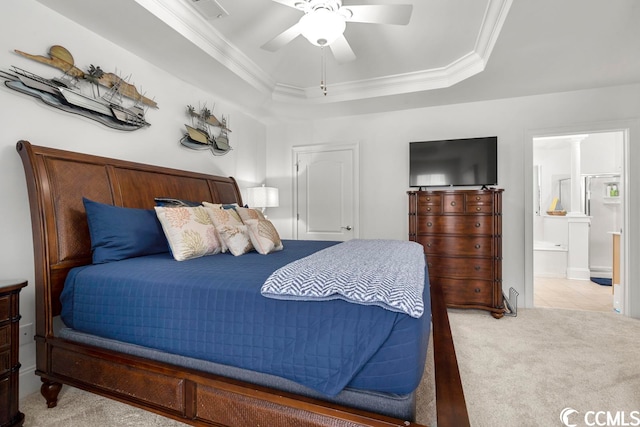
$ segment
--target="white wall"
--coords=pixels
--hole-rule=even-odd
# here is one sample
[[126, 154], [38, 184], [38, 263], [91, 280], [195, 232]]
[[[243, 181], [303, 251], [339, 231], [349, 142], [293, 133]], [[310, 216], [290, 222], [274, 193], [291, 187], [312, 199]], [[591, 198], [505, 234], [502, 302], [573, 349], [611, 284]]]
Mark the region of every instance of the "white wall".
[[[241, 187], [251, 186], [264, 181], [266, 129], [264, 125], [246, 115], [229, 101], [192, 87], [91, 32], [56, 14], [33, 0], [14, 0], [0, 15], [0, 68], [7, 70], [12, 65], [49, 77], [60, 76], [59, 70], [25, 58], [13, 52], [15, 48], [31, 54], [46, 55], [51, 45], [60, 44], [72, 53], [77, 67], [84, 69], [91, 64], [100, 66], [105, 71], [118, 71], [125, 75], [132, 74], [132, 81], [142, 86], [148, 97], [155, 98], [160, 108], [156, 110], [150, 109], [146, 117], [152, 126], [131, 132], [116, 131], [94, 121], [51, 108], [37, 100], [4, 87], [0, 87], [0, 178], [0, 219], [0, 234], [4, 243], [0, 247], [0, 271], [3, 279], [20, 278], [29, 280], [30, 285], [21, 292], [21, 326], [35, 321], [33, 249], [27, 191], [21, 161], [15, 149], [16, 142], [22, 138], [35, 144], [201, 172], [236, 177]], [[179, 145], [187, 121], [186, 106], [205, 102], [211, 107], [215, 102], [215, 115], [231, 115], [232, 132], [229, 138], [234, 150], [226, 156], [214, 157], [207, 151], [192, 151]], [[33, 374], [35, 359], [35, 344], [20, 346], [21, 374], [20, 396], [39, 389], [39, 381]]]
[[[390, 113], [338, 118], [270, 126], [268, 130], [267, 180], [281, 189], [280, 207], [270, 209], [270, 217], [285, 236], [292, 236], [292, 146], [312, 144], [360, 142], [360, 237], [365, 238], [408, 239], [408, 141], [497, 135], [499, 139], [499, 186], [505, 189], [503, 199], [503, 289], [515, 288], [520, 294], [519, 305], [532, 305], [532, 296], [525, 293], [525, 283], [532, 279], [532, 241], [532, 220], [525, 213], [532, 212], [532, 136], [542, 136], [546, 129], [580, 128], [626, 120], [633, 124], [629, 157], [631, 164], [638, 164], [640, 147], [638, 119], [640, 115], [640, 85], [526, 97], [399, 111]], [[638, 218], [638, 172], [631, 170], [631, 182], [635, 189], [630, 198], [631, 218]], [[635, 282], [634, 307], [631, 314], [640, 318], [640, 283]], [[640, 236], [637, 227], [629, 229], [631, 241], [640, 240]], [[630, 260], [638, 259], [639, 248], [632, 248]], [[640, 273], [632, 262], [632, 277], [640, 278]]]

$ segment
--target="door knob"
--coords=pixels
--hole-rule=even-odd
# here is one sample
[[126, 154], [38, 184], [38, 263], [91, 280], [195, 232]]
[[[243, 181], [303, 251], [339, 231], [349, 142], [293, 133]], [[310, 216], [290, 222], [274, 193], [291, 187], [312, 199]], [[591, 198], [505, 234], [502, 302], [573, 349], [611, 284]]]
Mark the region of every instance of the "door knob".
[[346, 226], [344, 226], [340, 228], [347, 230], [348, 231], [352, 230], [352, 227], [348, 225], [349, 226], [344, 227]]

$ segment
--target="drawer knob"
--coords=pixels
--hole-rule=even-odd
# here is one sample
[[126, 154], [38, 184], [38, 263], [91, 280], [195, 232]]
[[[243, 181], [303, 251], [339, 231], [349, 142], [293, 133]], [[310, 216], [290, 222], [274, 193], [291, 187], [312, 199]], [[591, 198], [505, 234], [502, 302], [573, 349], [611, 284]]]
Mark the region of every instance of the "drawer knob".
[[426, 199], [427, 201], [431, 201], [431, 197], [427, 197]]
[[426, 211], [430, 212], [431, 211], [431, 207], [427, 207], [426, 210]]
[[481, 267], [480, 266], [476, 266], [474, 267], [475, 271], [480, 271]]
[[431, 243], [427, 243], [426, 246], [429, 248], [431, 248], [432, 244], [431, 246]]
[[481, 247], [481, 245], [480, 244], [476, 244], [475, 247], [476, 249], [480, 249]]
[[478, 202], [480, 200], [480, 196], [476, 196], [475, 200], [476, 199]]
[[476, 207], [476, 211], [481, 211], [481, 207]]
[[451, 204], [451, 206], [456, 206], [456, 202], [454, 201], [452, 201]]
[[480, 224], [479, 222], [475, 224], [476, 229], [477, 228], [481, 227], [481, 222]]
[[476, 293], [480, 293], [481, 291], [481, 289], [479, 288], [475, 288], [474, 291]]
[[432, 227], [433, 223], [432, 225], [432, 222], [427, 222], [427, 226], [430, 227]]

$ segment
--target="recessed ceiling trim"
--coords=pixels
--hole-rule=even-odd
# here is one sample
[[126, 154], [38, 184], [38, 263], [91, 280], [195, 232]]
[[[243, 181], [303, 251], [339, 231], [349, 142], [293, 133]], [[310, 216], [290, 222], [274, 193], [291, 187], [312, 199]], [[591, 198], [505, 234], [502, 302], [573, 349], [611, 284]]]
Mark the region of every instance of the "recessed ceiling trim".
[[512, 0], [490, 0], [487, 6], [480, 31], [477, 38], [475, 50], [486, 62], [490, 55], [497, 40], [512, 4]]
[[388, 96], [419, 91], [424, 91], [449, 87], [484, 70], [512, 3], [512, 0], [489, 0], [483, 18], [473, 51], [443, 67], [409, 73], [335, 84], [329, 82], [330, 90], [326, 96], [316, 87], [298, 87], [277, 82], [207, 22], [187, 0], [136, 0], [135, 1], [226, 67], [232, 72], [263, 93], [270, 94], [273, 100], [278, 102], [320, 104]]
[[483, 71], [503, 25], [513, 0], [489, 0], [473, 51], [444, 67], [391, 76], [349, 82], [332, 84], [328, 82], [330, 89], [326, 96], [316, 86], [303, 88], [276, 83], [272, 98], [280, 102], [324, 104], [338, 102], [379, 97], [422, 91], [446, 88]]
[[194, 7], [183, 1], [169, 0], [134, 0], [140, 5], [223, 65], [232, 72], [255, 88], [264, 93], [271, 93], [276, 83], [267, 73], [227, 40], [216, 30], [207, 21]]
[[475, 52], [471, 52], [465, 56], [442, 68], [396, 75], [344, 83], [329, 84], [331, 90], [325, 97], [317, 87], [300, 88], [289, 85], [277, 84], [272, 97], [275, 101], [284, 102], [301, 103], [310, 102], [316, 104], [321, 104], [387, 96], [449, 87], [484, 70], [486, 62]]

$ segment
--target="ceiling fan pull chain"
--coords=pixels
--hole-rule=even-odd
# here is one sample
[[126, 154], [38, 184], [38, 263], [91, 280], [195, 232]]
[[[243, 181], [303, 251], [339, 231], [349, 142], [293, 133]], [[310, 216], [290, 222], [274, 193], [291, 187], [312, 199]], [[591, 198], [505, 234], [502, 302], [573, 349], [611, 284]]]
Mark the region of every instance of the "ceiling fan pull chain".
[[321, 46], [321, 80], [320, 87], [322, 91], [324, 96], [328, 95], [327, 94], [326, 72], [326, 66], [325, 51], [324, 46]]

